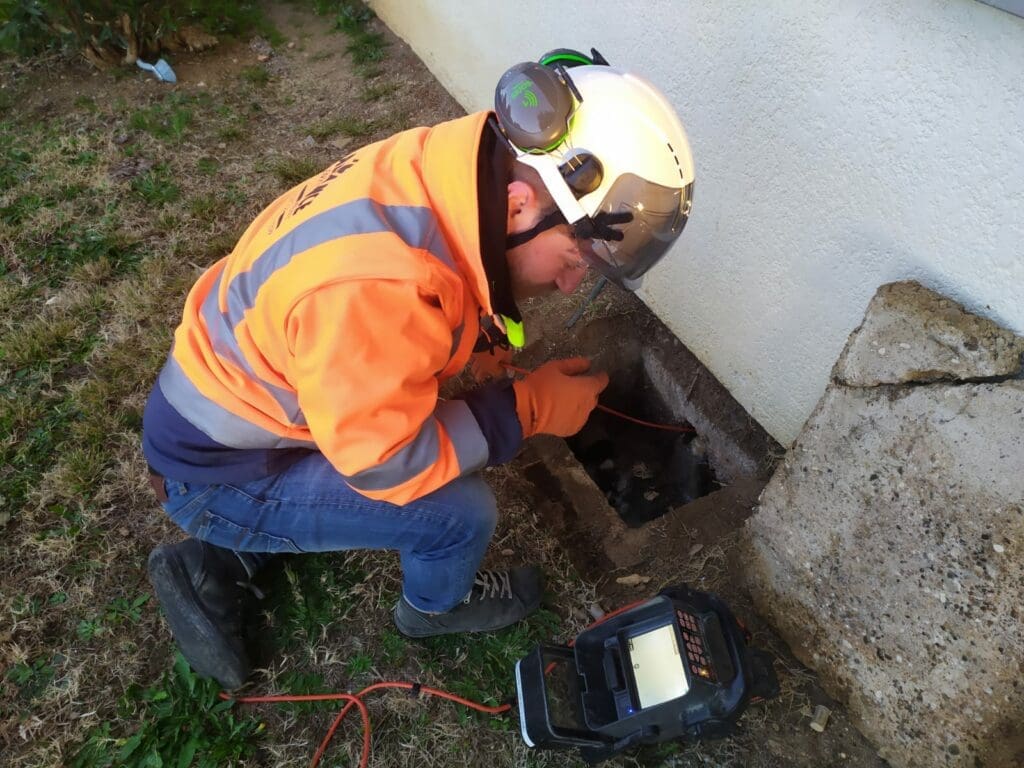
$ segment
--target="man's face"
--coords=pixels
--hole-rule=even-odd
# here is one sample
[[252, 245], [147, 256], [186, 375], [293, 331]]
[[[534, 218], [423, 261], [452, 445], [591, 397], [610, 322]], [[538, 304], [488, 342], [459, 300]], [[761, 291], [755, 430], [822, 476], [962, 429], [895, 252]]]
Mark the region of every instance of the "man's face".
[[[575, 240], [569, 225], [561, 224], [542, 232], [525, 243], [506, 252], [514, 297], [518, 300], [552, 293], [557, 290], [569, 295], [577, 288], [588, 270], [580, 250], [581, 244]], [[536, 224], [544, 215], [529, 185], [514, 181], [509, 186], [509, 234], [526, 231]]]
[[513, 292], [516, 299], [522, 299], [549, 294], [557, 290], [570, 295], [579, 285], [587, 271], [587, 265], [575, 240], [571, 235], [568, 225], [559, 225], [538, 235], [528, 242], [507, 253]]

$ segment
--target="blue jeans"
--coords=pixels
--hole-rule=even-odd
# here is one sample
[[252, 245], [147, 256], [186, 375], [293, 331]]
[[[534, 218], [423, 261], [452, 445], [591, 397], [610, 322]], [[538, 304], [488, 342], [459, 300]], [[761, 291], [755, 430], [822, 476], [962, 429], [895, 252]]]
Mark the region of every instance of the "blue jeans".
[[164, 479], [168, 500], [163, 506], [170, 518], [193, 537], [227, 549], [245, 552], [290, 553], [369, 549], [399, 550], [402, 561], [404, 597], [419, 611], [444, 612], [458, 604], [470, 592], [476, 572], [497, 524], [497, 509], [494, 494], [478, 474], [459, 478], [434, 492], [404, 506], [368, 499], [350, 488], [322, 454], [314, 453], [277, 475], [244, 483], [207, 485]]

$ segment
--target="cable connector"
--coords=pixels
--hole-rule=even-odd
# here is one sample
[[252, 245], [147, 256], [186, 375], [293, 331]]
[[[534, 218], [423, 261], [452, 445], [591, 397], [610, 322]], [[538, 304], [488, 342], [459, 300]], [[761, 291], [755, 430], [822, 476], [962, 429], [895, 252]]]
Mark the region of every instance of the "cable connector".
[[408, 690], [408, 694], [411, 698], [415, 699], [419, 698], [422, 687], [422, 683], [416, 682], [411, 684], [410, 688]]

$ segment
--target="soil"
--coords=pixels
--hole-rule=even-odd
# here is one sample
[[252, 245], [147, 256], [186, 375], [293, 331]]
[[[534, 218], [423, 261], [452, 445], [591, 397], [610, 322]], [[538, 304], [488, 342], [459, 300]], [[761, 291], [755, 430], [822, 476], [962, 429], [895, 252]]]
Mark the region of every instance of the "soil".
[[[615, 581], [630, 574], [610, 570], [606, 560], [574, 556], [582, 577], [595, 585], [598, 603], [607, 610], [681, 581], [720, 594], [749, 625], [756, 645], [774, 653], [783, 694], [778, 699], [752, 708], [743, 718], [739, 734], [730, 740], [693, 746], [670, 758], [669, 765], [741, 765], [750, 768], [819, 768], [823, 766], [854, 766], [868, 768], [886, 765], [847, 720], [842, 706], [824, 695], [812, 676], [754, 614], [735, 574], [742, 565], [732, 560], [736, 530], [751, 512], [763, 481], [753, 480], [725, 487], [648, 524], [643, 561], [632, 572], [650, 581], [635, 588]], [[228, 41], [207, 52], [174, 57], [178, 92], [193, 94], [235, 87], [244, 68], [265, 66], [275, 80], [287, 87], [287, 98], [267, 99], [259, 111], [259, 145], [242, 147], [221, 145], [208, 148], [225, 164], [238, 154], [295, 155], [317, 158], [325, 167], [353, 142], [345, 136], [321, 141], [308, 137], [303, 128], [319, 120], [344, 116], [376, 121], [373, 134], [358, 143], [376, 140], [408, 126], [435, 123], [464, 114], [460, 106], [449, 96], [407, 46], [391, 34], [382, 77], [398, 86], [385, 100], [366, 102], [353, 98], [367, 83], [347, 65], [340, 66], [346, 38], [330, 31], [328, 21], [286, 4], [270, 9], [273, 22], [291, 42], [276, 50], [269, 61], [259, 62], [260, 46]], [[573, 329], [564, 327], [593, 285], [593, 276], [572, 296], [533, 300], [524, 307], [530, 344], [516, 362], [530, 368], [547, 359], [586, 354], [605, 367], [636, 365], [637, 344], [662, 326], [638, 298], [609, 286], [586, 311]], [[70, 66], [45, 63], [52, 76], [48, 88], [31, 91], [19, 107], [42, 121], [84, 96], [106, 101], [119, 91], [131, 99], [156, 94], [169, 87], [143, 76], [99, 74], [80, 63]], [[531, 479], [528, 452], [515, 461], [495, 486], [502, 509], [527, 502], [539, 514], [559, 514], [549, 489]], [[824, 734], [809, 729], [810, 714], [817, 703], [827, 705], [834, 713]], [[572, 547], [570, 540], [557, 540], [553, 523], [545, 548]], [[643, 764], [661, 764], [653, 751], [639, 755]], [[8, 69], [7, 77], [17, 80], [32, 73]], [[160, 530], [150, 530], [146, 539], [160, 540]], [[621, 336], [608, 336], [609, 328], [622, 330]]]

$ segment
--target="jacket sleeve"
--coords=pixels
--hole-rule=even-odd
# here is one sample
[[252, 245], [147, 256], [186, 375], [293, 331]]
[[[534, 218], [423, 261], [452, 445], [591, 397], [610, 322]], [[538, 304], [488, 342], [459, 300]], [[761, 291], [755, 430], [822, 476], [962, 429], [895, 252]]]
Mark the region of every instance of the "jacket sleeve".
[[287, 332], [292, 364], [291, 379], [312, 437], [323, 454], [354, 489], [367, 497], [402, 504], [422, 497], [458, 477], [475, 471], [489, 463], [488, 440], [465, 400], [439, 400], [437, 375], [447, 364], [452, 353], [453, 335], [439, 302], [412, 281], [357, 278], [322, 287], [300, 300], [288, 315]]

